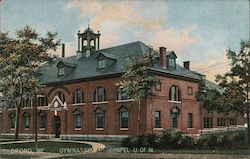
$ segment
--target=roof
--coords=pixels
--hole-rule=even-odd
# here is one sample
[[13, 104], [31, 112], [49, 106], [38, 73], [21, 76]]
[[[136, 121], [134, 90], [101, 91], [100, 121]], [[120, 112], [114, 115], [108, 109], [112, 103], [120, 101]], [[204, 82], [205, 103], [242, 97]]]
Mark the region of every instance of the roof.
[[224, 91], [224, 89], [222, 89], [216, 84], [210, 81], [206, 80], [205, 81], [205, 85], [207, 88], [212, 90], [213, 89], [218, 91], [219, 93], [223, 93]]
[[[103, 76], [107, 75], [111, 75], [120, 74], [124, 72], [124, 66], [129, 62], [125, 57], [126, 54], [129, 53], [133, 54], [139, 58], [143, 58], [143, 55], [147, 52], [150, 47], [139, 41], [126, 44], [112, 47], [104, 49], [97, 51], [91, 52], [91, 56], [77, 60], [76, 56], [66, 57], [60, 59], [51, 63], [44, 65], [41, 70], [42, 74], [41, 79], [43, 84], [49, 84], [63, 82], [70, 82], [76, 80], [81, 80]], [[169, 70], [165, 68], [161, 68], [158, 63], [152, 70], [161, 74], [185, 78], [192, 80], [198, 80], [202, 79], [196, 74], [191, 71], [184, 68], [178, 65], [176, 66], [176, 70]], [[103, 70], [97, 69], [97, 60], [96, 58], [101, 55], [102, 55], [110, 59], [115, 59], [112, 65], [107, 68]], [[58, 77], [57, 74], [58, 70], [57, 69], [57, 64], [61, 61], [69, 66], [74, 66], [71, 71], [67, 74], [63, 76]]]

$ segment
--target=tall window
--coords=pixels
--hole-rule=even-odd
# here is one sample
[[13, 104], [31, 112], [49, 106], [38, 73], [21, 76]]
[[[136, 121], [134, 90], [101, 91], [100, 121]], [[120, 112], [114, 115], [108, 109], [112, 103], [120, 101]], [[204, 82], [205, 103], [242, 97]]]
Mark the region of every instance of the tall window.
[[188, 113], [188, 119], [187, 128], [193, 128], [193, 113]]
[[101, 87], [97, 87], [94, 93], [94, 102], [101, 102], [106, 100], [105, 93], [105, 88]]
[[26, 108], [30, 108], [31, 106], [31, 102], [33, 101], [29, 98], [24, 98], [22, 101], [23, 107]]
[[236, 118], [230, 118], [229, 121], [229, 125], [237, 125]]
[[79, 114], [75, 114], [75, 128], [82, 128], [82, 114], [78, 113]]
[[38, 106], [48, 106], [48, 101], [47, 96], [46, 96], [43, 94], [40, 95], [39, 94], [37, 98]]
[[178, 112], [174, 112], [171, 114], [172, 120], [172, 127], [174, 128], [178, 128]]
[[105, 60], [98, 60], [98, 69], [101, 69], [105, 68]]
[[226, 126], [226, 119], [224, 118], [217, 118], [217, 126]]
[[161, 118], [160, 111], [156, 111], [155, 114], [155, 128], [161, 128]]
[[39, 128], [46, 128], [47, 124], [47, 116], [46, 112], [42, 111], [39, 116], [40, 120]]
[[120, 111], [120, 128], [129, 128], [129, 111], [127, 110], [124, 110]]
[[203, 124], [204, 128], [212, 128], [212, 118], [210, 117], [205, 117], [203, 118], [203, 122], [204, 126]]
[[125, 94], [125, 93], [123, 89], [118, 89], [117, 96], [117, 100], [126, 100], [130, 98]]
[[63, 76], [64, 74], [64, 67], [59, 67], [58, 70], [58, 76]]
[[104, 129], [105, 121], [105, 113], [104, 112], [100, 110], [101, 111], [97, 111], [96, 114], [96, 128]]
[[12, 129], [13, 129], [15, 125], [15, 115], [16, 114], [12, 113], [9, 115], [10, 127]]
[[24, 112], [23, 118], [24, 116], [23, 120], [24, 118], [24, 128], [29, 128], [30, 126], [30, 114], [26, 112], [25, 114]]
[[169, 100], [172, 101], [180, 101], [180, 91], [178, 86], [173, 85], [173, 86], [170, 87], [169, 94]]
[[61, 91], [57, 91], [55, 95], [57, 95], [63, 103], [64, 101], [65, 103], [65, 96], [63, 92]]
[[170, 67], [175, 67], [175, 59], [173, 58], [168, 58], [168, 62]]
[[73, 98], [73, 102], [74, 104], [79, 103], [84, 103], [84, 95], [83, 91], [79, 90], [81, 89], [76, 89], [78, 90], [75, 90]]

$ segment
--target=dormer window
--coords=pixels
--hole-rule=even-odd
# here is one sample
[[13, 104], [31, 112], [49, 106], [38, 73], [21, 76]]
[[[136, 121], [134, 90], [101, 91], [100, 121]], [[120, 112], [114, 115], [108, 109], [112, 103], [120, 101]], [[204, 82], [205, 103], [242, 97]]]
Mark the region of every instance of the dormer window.
[[175, 59], [173, 58], [169, 58], [168, 61], [170, 67], [175, 67]]
[[98, 69], [101, 69], [105, 68], [105, 60], [98, 60]]
[[64, 76], [64, 67], [59, 67], [58, 70], [58, 76]]

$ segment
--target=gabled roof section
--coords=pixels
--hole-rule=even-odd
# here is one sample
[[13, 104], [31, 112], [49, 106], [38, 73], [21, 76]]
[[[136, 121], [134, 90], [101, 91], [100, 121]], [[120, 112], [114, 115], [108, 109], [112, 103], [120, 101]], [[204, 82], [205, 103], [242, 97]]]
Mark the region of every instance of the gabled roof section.
[[112, 60], [116, 60], [117, 58], [115, 55], [106, 53], [101, 51], [97, 56], [96, 59], [97, 59], [101, 56], [103, 56], [107, 58], [108, 59]]
[[[47, 64], [43, 66], [40, 70], [42, 70], [42, 74], [41, 79], [42, 83], [48, 85], [52, 84], [65, 83], [69, 83], [77, 81], [87, 80], [95, 78], [106, 77], [110, 76], [123, 74], [125, 65], [129, 62], [127, 58], [125, 58], [125, 54], [133, 54], [140, 59], [146, 54], [150, 47], [139, 41], [126, 44], [112, 47], [103, 49], [96, 51], [92, 51], [90, 56], [87, 58], [82, 58], [77, 60], [76, 56], [66, 57], [53, 62]], [[160, 67], [157, 63], [154, 68], [152, 68], [153, 71], [158, 72], [165, 76], [173, 76], [193, 80], [200, 80], [201, 78], [196, 74], [191, 71], [184, 68], [176, 64], [176, 69], [172, 70]], [[96, 62], [96, 58], [101, 57], [99, 56], [103, 56], [110, 59], [117, 61], [113, 63], [106, 69], [101, 71], [98, 70]], [[57, 74], [58, 70], [57, 66], [61, 61], [65, 66], [75, 68], [67, 73], [67, 76], [63, 76], [59, 78]], [[176, 57], [175, 51], [169, 51], [168, 54]]]
[[177, 58], [177, 56], [173, 50], [172, 51], [168, 51], [167, 54], [167, 56], [171, 56]]

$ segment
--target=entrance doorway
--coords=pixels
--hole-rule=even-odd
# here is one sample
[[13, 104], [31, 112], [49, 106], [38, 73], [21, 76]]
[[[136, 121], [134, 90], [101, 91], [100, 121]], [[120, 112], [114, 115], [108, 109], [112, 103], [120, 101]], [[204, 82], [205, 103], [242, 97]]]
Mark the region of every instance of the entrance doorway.
[[60, 138], [61, 128], [61, 121], [59, 116], [55, 116], [54, 119], [54, 123], [55, 125], [54, 126], [55, 130], [54, 128], [55, 132], [55, 136], [56, 138]]

